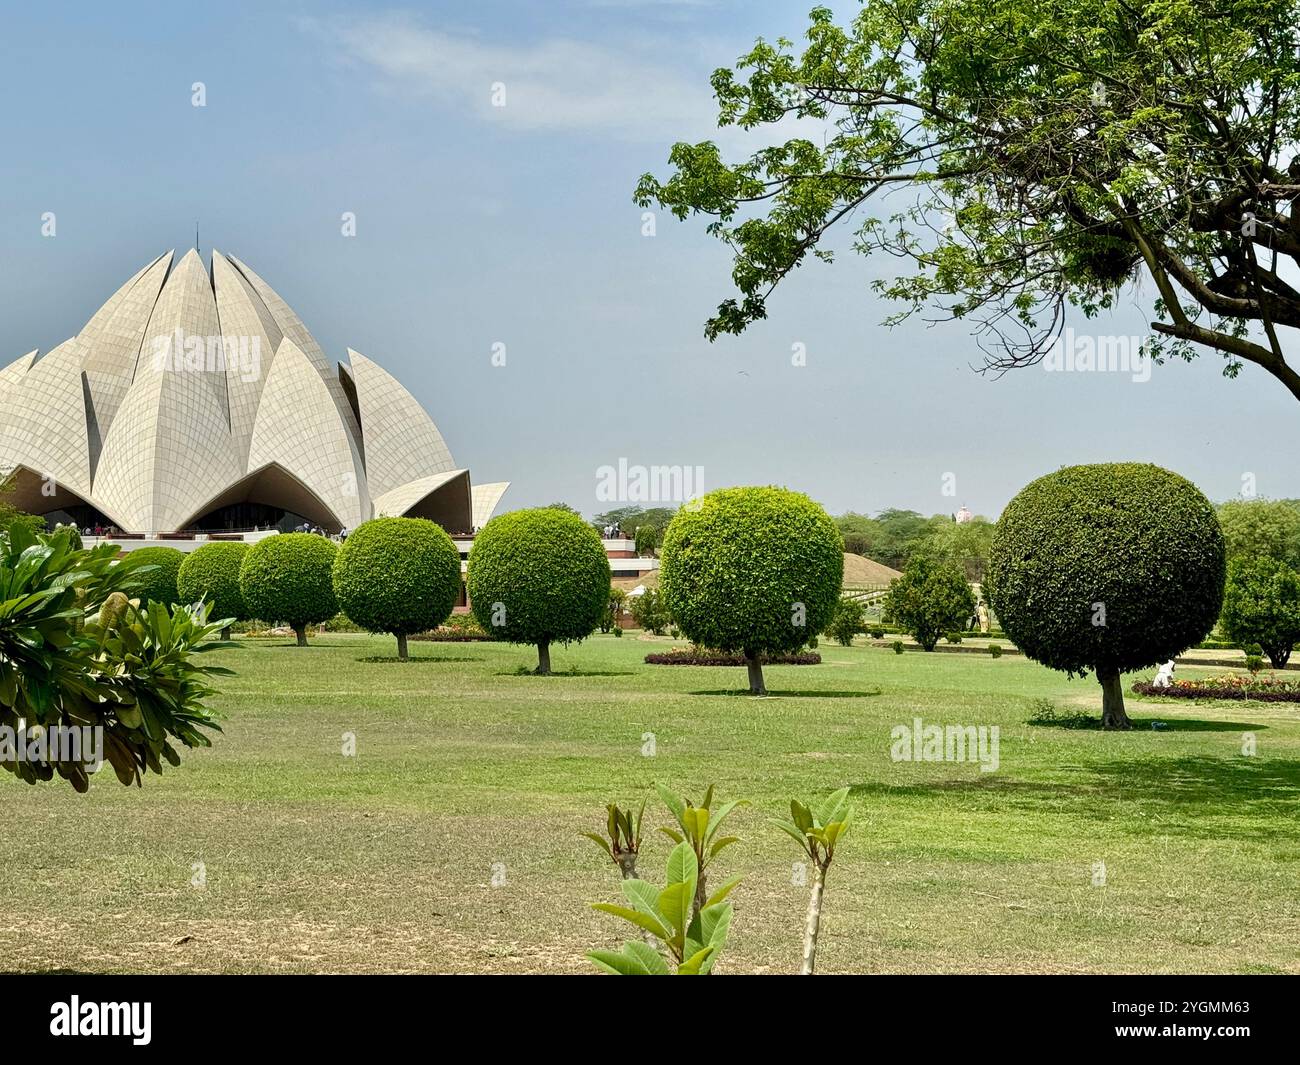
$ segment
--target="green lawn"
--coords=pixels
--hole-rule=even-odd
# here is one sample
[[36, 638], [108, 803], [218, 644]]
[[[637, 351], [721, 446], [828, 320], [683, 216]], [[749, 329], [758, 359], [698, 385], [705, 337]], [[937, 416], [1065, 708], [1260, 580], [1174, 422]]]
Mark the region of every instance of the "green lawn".
[[[692, 793], [715, 781], [721, 796], [753, 799], [733, 820], [743, 840], [720, 857], [717, 876], [744, 873], [722, 972], [796, 971], [807, 888], [791, 883], [795, 844], [766, 822], [792, 794], [809, 797], [851, 784], [860, 815], [829, 878], [820, 957], [822, 970], [881, 972], [1300, 972], [1300, 706], [1128, 700], [1138, 730], [1121, 735], [1025, 725], [1033, 698], [1098, 710], [1099, 690], [1019, 659], [822, 646], [823, 666], [768, 668], [769, 699], [743, 697], [744, 670], [645, 666], [641, 657], [662, 641], [601, 636], [554, 654], [556, 669], [581, 671], [549, 678], [516, 675], [530, 650], [489, 644], [412, 644], [413, 663], [373, 660], [394, 653], [391, 639], [334, 635], [299, 650], [286, 641], [250, 641], [220, 656], [239, 673], [223, 683], [224, 734], [142, 789], [123, 789], [106, 769], [83, 797], [61, 782], [32, 788], [2, 774], [5, 823], [0, 861], [0, 969], [94, 971], [588, 971], [584, 950], [619, 943], [624, 927], [586, 905], [619, 898], [616, 872], [578, 832], [600, 827], [605, 801], [637, 798], [655, 778]], [[927, 723], [1000, 726], [1000, 769], [983, 774], [975, 764], [891, 762], [890, 729], [920, 715]], [[659, 879], [669, 842], [657, 834], [647, 844], [642, 870]], [[356, 757], [341, 756], [343, 733], [356, 733]], [[1258, 754], [1240, 754], [1245, 731], [1257, 734]], [[1092, 886], [1093, 863], [1105, 862], [1107, 886]], [[655, 734], [656, 756], [643, 757], [643, 733]], [[191, 886], [196, 862], [206, 867], [206, 887]], [[666, 823], [656, 802], [646, 822]]]

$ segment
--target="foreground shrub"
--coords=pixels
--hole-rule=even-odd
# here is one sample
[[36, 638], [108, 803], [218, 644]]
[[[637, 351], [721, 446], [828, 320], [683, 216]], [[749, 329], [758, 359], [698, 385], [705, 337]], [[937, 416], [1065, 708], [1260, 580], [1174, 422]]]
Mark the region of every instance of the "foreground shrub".
[[[156, 546], [137, 549], [127, 553], [136, 567], [153, 567], [149, 572], [139, 574], [134, 597], [138, 597], [142, 605], [149, 602], [155, 602], [169, 607], [181, 602], [178, 587], [178, 575], [186, 554], [175, 547]], [[218, 614], [214, 617], [232, 616]]]
[[1128, 463], [1068, 467], [1032, 482], [1009, 503], [998, 522], [989, 559], [988, 586], [1003, 631], [1027, 657], [1071, 675], [1095, 671], [1103, 691], [1103, 727], [1129, 729], [1119, 674], [1156, 665], [1197, 644], [1213, 628], [1223, 601], [1225, 543], [1212, 505], [1191, 482], [1155, 465]]
[[1267, 654], [1274, 668], [1280, 669], [1286, 666], [1294, 646], [1300, 639], [1300, 575], [1284, 563], [1268, 556], [1252, 559], [1236, 558], [1229, 563], [1220, 625], [1229, 639], [1242, 645], [1254, 644]]
[[624, 880], [623, 891], [633, 908], [597, 903], [593, 908], [622, 917], [642, 929], [644, 942], [625, 944], [622, 952], [594, 951], [587, 956], [605, 971], [623, 975], [708, 975], [726, 938], [732, 909], [723, 902], [741, 878], [731, 877], [710, 894], [707, 887], [708, 871], [717, 857], [740, 837], [718, 835], [723, 824], [733, 811], [749, 803], [745, 800], [733, 800], [714, 805], [715, 789], [711, 784], [697, 804], [656, 783], [656, 790], [677, 825], [658, 829], [676, 844], [668, 860], [667, 886], [662, 892], [635, 878], [635, 864], [642, 849], [641, 828], [645, 803], [635, 817], [613, 804], [607, 807], [607, 839], [592, 833], [583, 833], [603, 848], [619, 867]]
[[[712, 785], [697, 804], [656, 783], [655, 787], [676, 825], [658, 829], [676, 844], [668, 859], [667, 886], [661, 890], [636, 878], [637, 861], [644, 853], [642, 830], [645, 802], [636, 813], [609, 803], [604, 834], [585, 832], [621, 873], [623, 893], [630, 906], [595, 904], [594, 909], [621, 917], [641, 930], [642, 941], [625, 943], [621, 951], [592, 951], [587, 956], [604, 971], [620, 975], [702, 975], [710, 973], [725, 942], [732, 914], [725, 900], [741, 879], [734, 876], [710, 893], [705, 883], [708, 871], [718, 855], [740, 838], [721, 834], [723, 824], [735, 809], [749, 804], [743, 800], [716, 803]], [[804, 930], [802, 974], [814, 973], [826, 877], [837, 846], [854, 821], [848, 799], [849, 788], [841, 788], [814, 807], [793, 799], [789, 802], [790, 818], [770, 821], [795, 839], [812, 865], [813, 878]]]
[[623, 890], [630, 907], [599, 903], [592, 905], [594, 909], [617, 916], [651, 934], [663, 947], [658, 949], [643, 941], [628, 941], [620, 951], [594, 950], [586, 956], [603, 971], [617, 975], [706, 975], [710, 973], [726, 941], [732, 917], [732, 906], [722, 900], [726, 892], [721, 892], [702, 909], [693, 912], [691, 901], [696, 895], [699, 876], [697, 859], [689, 844], [682, 842], [673, 849], [666, 864], [665, 887], [661, 890], [644, 881], [629, 878], [623, 881]]
[[[206, 702], [215, 693], [207, 679], [230, 671], [206, 664], [200, 652], [217, 631], [206, 620], [206, 611], [168, 610], [156, 602], [136, 609], [127, 598], [138, 596], [139, 562], [130, 554], [119, 563], [117, 546], [109, 544], [82, 551], [72, 547], [67, 537], [35, 535], [28, 524], [16, 523], [0, 539], [0, 767], [31, 784], [60, 775], [81, 793], [89, 789], [88, 765], [100, 754], [123, 784], [139, 783], [146, 772], [162, 773], [162, 762], [180, 765], [173, 741], [190, 748], [211, 745], [203, 729], [220, 729]], [[58, 725], [103, 730], [103, 751], [52, 749], [48, 731]], [[17, 744], [26, 748], [26, 758], [18, 758]]]
[[368, 631], [393, 633], [397, 640], [399, 660], [408, 660], [407, 636], [438, 627], [452, 614], [461, 590], [460, 552], [443, 528], [423, 518], [383, 517], [364, 522], [351, 532], [337, 554], [332, 567], [333, 592], [340, 608], [349, 618]]
[[761, 655], [797, 651], [828, 624], [839, 601], [843, 572], [842, 541], [837, 527], [823, 508], [801, 493], [770, 487], [724, 489], [710, 493], [678, 511], [666, 530], [661, 553], [660, 586], [673, 619], [688, 639], [705, 647], [745, 654], [751, 694], [765, 694]]
[[697, 860], [698, 878], [695, 906], [697, 914], [709, 905], [724, 898], [739, 881], [739, 876], [725, 881], [711, 897], [706, 884], [709, 868], [720, 852], [740, 838], [733, 836], [717, 836], [722, 824], [733, 811], [749, 804], [748, 800], [731, 800], [714, 806], [715, 786], [710, 785], [697, 804], [684, 797], [680, 797], [657, 782], [655, 788], [664, 804], [677, 822], [677, 829], [660, 828], [661, 832], [678, 844], [684, 843], [691, 847]]
[[551, 508], [509, 512], [491, 519], [475, 537], [468, 564], [468, 589], [472, 610], [480, 625], [496, 639], [536, 646], [538, 653], [537, 675], [550, 675], [550, 644], [582, 640], [596, 630], [608, 606], [611, 572], [599, 534], [574, 513]]
[[307, 645], [306, 626], [325, 622], [338, 613], [338, 604], [333, 590], [332, 571], [337, 550], [333, 542], [324, 537], [307, 533], [283, 533], [267, 537], [250, 546], [240, 567], [240, 588], [247, 610], [254, 617], [285, 622], [295, 631], [299, 647]]
[[902, 575], [891, 582], [884, 606], [886, 616], [914, 638], [926, 652], [933, 651], [941, 636], [962, 628], [975, 609], [974, 598], [964, 572], [955, 563], [941, 562], [925, 556], [913, 556], [907, 564]]
[[[643, 660], [648, 664], [714, 666], [739, 666], [748, 664], [748, 659], [742, 652], [727, 652], [694, 647], [685, 647], [647, 654]], [[809, 651], [760, 655], [760, 664], [765, 665], [816, 665], [822, 662], [820, 654]]]
[[[239, 584], [239, 570], [249, 545], [242, 542], [211, 542], [201, 546], [183, 558], [178, 571], [176, 581], [179, 601], [192, 604], [201, 601], [210, 604], [210, 617], [215, 620], [228, 619], [238, 623], [249, 618]], [[228, 625], [223, 628], [222, 639], [229, 639], [232, 628]]]

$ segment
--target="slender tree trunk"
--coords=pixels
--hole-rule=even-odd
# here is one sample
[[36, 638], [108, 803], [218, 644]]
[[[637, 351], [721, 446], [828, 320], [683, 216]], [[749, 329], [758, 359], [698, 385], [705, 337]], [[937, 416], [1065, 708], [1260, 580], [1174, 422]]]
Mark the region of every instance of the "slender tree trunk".
[[537, 645], [538, 651], [538, 666], [535, 672], [538, 675], [551, 675], [551, 666], [549, 648], [549, 641], [539, 641]]
[[302, 647], [308, 646], [305, 625], [294, 626], [294, 630], [297, 636], [297, 646]]
[[820, 865], [814, 865], [815, 873], [810, 895], [804, 941], [801, 975], [810, 975], [814, 974], [824, 887], [825, 871]]
[[698, 876], [695, 895], [693, 916], [701, 911], [704, 907], [708, 897], [706, 877], [702, 872]]
[[220, 637], [222, 641], [228, 641], [231, 639], [232, 631], [231, 626], [225, 626], [221, 631], [221, 635]]
[[1102, 727], [1107, 730], [1127, 730], [1133, 726], [1125, 711], [1121, 676], [1118, 670], [1111, 668], [1097, 669], [1097, 676], [1102, 688], [1103, 702]]
[[746, 652], [746, 657], [750, 690], [750, 694], [763, 695], [767, 694], [764, 681], [760, 656], [755, 652]]
[[407, 634], [403, 633], [396, 634], [399, 661], [408, 661], [408, 653]]

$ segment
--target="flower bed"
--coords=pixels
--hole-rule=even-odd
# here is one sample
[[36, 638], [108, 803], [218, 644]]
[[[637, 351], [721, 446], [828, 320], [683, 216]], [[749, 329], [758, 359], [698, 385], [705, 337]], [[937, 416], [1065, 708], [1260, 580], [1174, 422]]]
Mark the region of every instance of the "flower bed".
[[1133, 684], [1132, 691], [1139, 695], [1171, 698], [1245, 700], [1272, 702], [1300, 702], [1300, 682], [1268, 676], [1263, 677], [1237, 674], [1194, 680], [1175, 680], [1170, 687], [1158, 688], [1148, 681]]
[[492, 640], [491, 636], [486, 633], [471, 614], [453, 614], [438, 628], [414, 635], [409, 639], [427, 642], [474, 642]]
[[[691, 647], [674, 649], [664, 652], [646, 654], [644, 661], [648, 664], [714, 666], [742, 666], [747, 664], [743, 654]], [[797, 653], [761, 656], [761, 664], [766, 665], [817, 665], [822, 661], [819, 653], [805, 651]]]

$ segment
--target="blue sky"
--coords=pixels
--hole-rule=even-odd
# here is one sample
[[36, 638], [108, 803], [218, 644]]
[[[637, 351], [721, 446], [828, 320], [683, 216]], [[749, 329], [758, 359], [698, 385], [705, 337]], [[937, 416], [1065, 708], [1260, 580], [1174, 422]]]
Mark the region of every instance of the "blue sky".
[[[995, 514], [1024, 482], [1067, 463], [1129, 459], [1156, 461], [1189, 476], [1216, 500], [1236, 494], [1248, 473], [1265, 496], [1300, 496], [1300, 409], [1280, 385], [1253, 367], [1227, 382], [1217, 355], [1159, 368], [1145, 385], [1118, 374], [1050, 374], [1034, 368], [993, 380], [972, 372], [980, 353], [961, 326], [887, 328], [868, 282], [887, 266], [850, 257], [804, 268], [770, 304], [770, 317], [741, 338], [704, 341], [702, 323], [729, 289], [729, 256], [694, 223], [660, 217], [650, 238], [630, 197], [642, 171], [664, 172], [671, 142], [714, 135], [708, 73], [732, 62], [758, 36], [799, 35], [809, 4], [722, 0], [439, 4], [289, 4], [263, 3], [6, 6], [0, 25], [0, 363], [70, 337], [120, 283], [165, 249], [190, 247], [197, 219], [205, 253], [214, 245], [243, 259], [279, 290], [335, 359], [354, 346], [390, 370], [422, 401], [476, 481], [513, 480], [506, 507], [566, 501], [586, 512], [598, 509], [596, 468], [617, 463], [703, 466], [706, 487], [775, 482], [806, 491], [834, 512], [900, 507]], [[1143, 334], [1150, 291], [1133, 291], [1101, 332]], [[41, 236], [42, 213], [56, 213], [57, 237]], [[191, 106], [193, 82], [206, 84], [207, 107]], [[356, 214], [357, 236], [342, 237], [340, 216]], [[505, 84], [506, 107], [492, 107], [492, 84]], [[792, 345], [804, 344], [807, 365], [791, 365]], [[505, 344], [506, 365], [492, 365], [493, 344]], [[957, 495], [941, 492], [951, 472]]]

